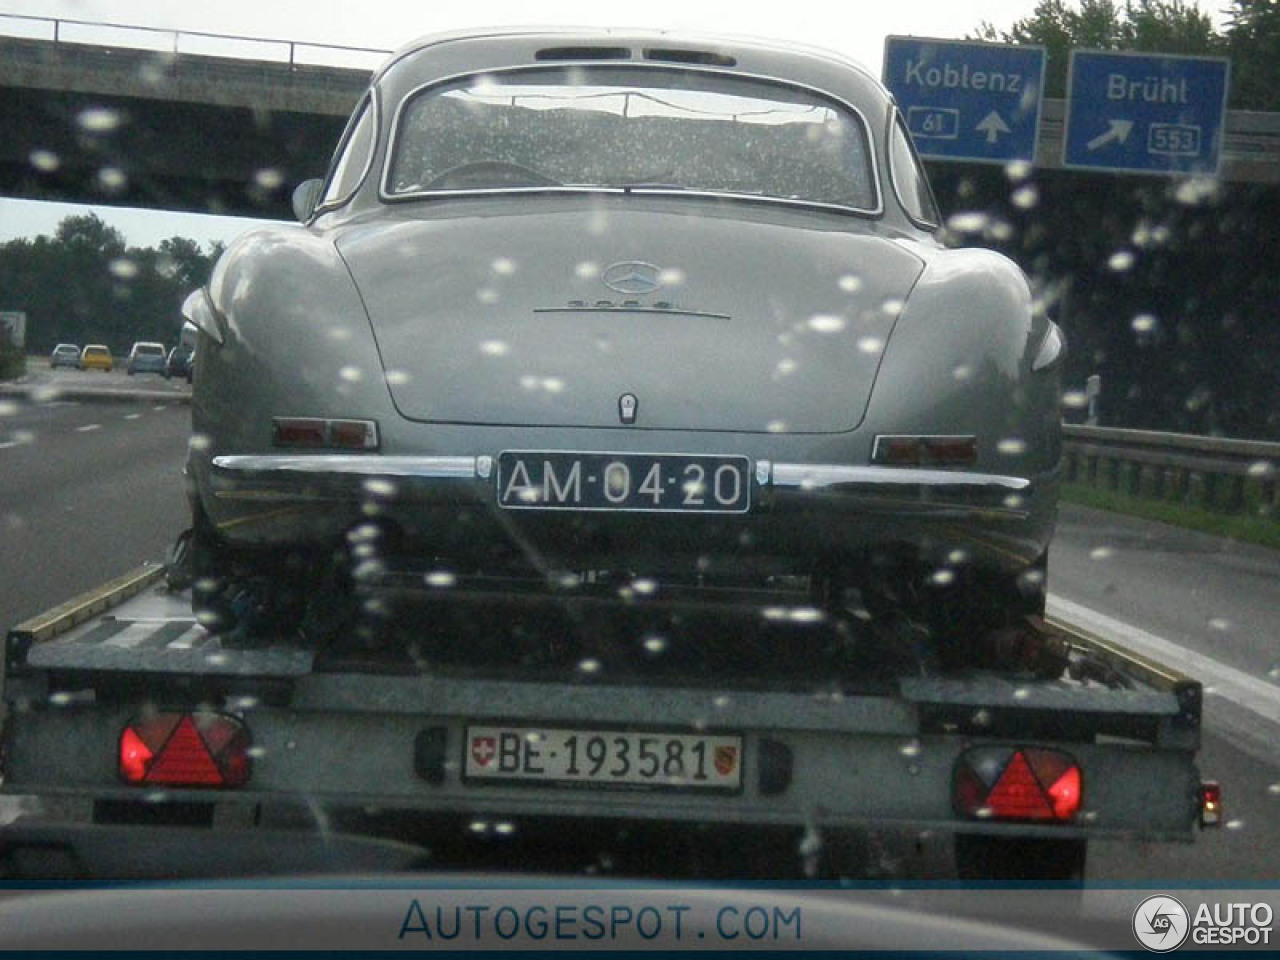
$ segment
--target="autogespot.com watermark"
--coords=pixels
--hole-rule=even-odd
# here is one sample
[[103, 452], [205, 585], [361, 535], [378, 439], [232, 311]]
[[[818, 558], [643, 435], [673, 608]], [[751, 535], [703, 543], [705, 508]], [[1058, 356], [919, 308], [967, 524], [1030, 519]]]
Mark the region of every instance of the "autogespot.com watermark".
[[803, 938], [803, 911], [799, 905], [722, 904], [710, 914], [683, 903], [603, 903], [441, 904], [413, 897], [406, 909], [397, 939], [407, 944], [495, 945], [519, 942], [544, 944], [583, 941], [609, 945], [630, 942], [668, 945], [705, 943], [799, 945]]
[[1133, 932], [1140, 944], [1150, 951], [1162, 953], [1170, 952], [1189, 942], [1198, 946], [1270, 946], [1274, 912], [1267, 902], [1201, 902], [1192, 914], [1177, 897], [1161, 894], [1148, 897], [1139, 904], [1133, 915]]

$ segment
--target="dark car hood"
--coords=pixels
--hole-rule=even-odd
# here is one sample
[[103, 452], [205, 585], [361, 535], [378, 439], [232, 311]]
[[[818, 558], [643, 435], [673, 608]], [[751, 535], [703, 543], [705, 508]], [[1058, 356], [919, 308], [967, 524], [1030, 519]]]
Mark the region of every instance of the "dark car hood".
[[[405, 217], [340, 228], [336, 241], [365, 302], [395, 403], [403, 416], [424, 421], [580, 427], [619, 426], [619, 396], [631, 392], [640, 401], [636, 428], [731, 431], [834, 432], [855, 428], [864, 414], [884, 347], [903, 302], [924, 267], [920, 257], [860, 221], [786, 211], [757, 216], [691, 215], [677, 204], [620, 208], [588, 203], [508, 198], [504, 204], [482, 201], [465, 209], [457, 201]], [[646, 269], [614, 266], [631, 262], [656, 266], [659, 287], [643, 291]]]

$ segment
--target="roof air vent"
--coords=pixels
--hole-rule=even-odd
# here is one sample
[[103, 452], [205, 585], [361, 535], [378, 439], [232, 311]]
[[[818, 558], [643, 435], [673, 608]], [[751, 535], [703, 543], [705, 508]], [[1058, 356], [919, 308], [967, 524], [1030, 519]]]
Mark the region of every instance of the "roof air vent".
[[681, 63], [728, 67], [736, 66], [737, 62], [734, 57], [712, 51], [680, 49], [652, 48], [643, 50], [645, 59]]
[[560, 47], [545, 48], [537, 51], [534, 58], [539, 61], [602, 60], [626, 60], [631, 58], [631, 49], [624, 47], [587, 46], [564, 46]]

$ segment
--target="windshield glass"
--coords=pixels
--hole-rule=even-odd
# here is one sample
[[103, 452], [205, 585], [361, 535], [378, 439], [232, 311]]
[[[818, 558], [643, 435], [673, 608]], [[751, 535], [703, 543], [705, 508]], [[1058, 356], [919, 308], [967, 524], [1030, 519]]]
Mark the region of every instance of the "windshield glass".
[[409, 102], [400, 121], [389, 185], [392, 195], [408, 195], [427, 191], [575, 187], [600, 188], [645, 187], [745, 195], [873, 210], [876, 197], [865, 127], [852, 111], [824, 97], [789, 86], [703, 72], [612, 67], [542, 69], [473, 77], [426, 89]]

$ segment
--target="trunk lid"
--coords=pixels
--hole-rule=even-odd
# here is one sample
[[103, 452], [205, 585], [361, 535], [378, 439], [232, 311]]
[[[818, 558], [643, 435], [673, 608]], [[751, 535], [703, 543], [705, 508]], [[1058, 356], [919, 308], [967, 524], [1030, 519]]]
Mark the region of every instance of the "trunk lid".
[[687, 208], [616, 209], [587, 204], [566, 211], [564, 200], [525, 199], [484, 205], [472, 213], [431, 211], [345, 228], [336, 241], [366, 304], [394, 403], [406, 418], [434, 422], [579, 427], [622, 427], [621, 397], [628, 393], [638, 400], [633, 429], [772, 432], [839, 432], [855, 428], [864, 414], [884, 347], [903, 302], [924, 267], [920, 257], [856, 220], [834, 230], [826, 219], [815, 229], [793, 210], [759, 216], [689, 216]]

